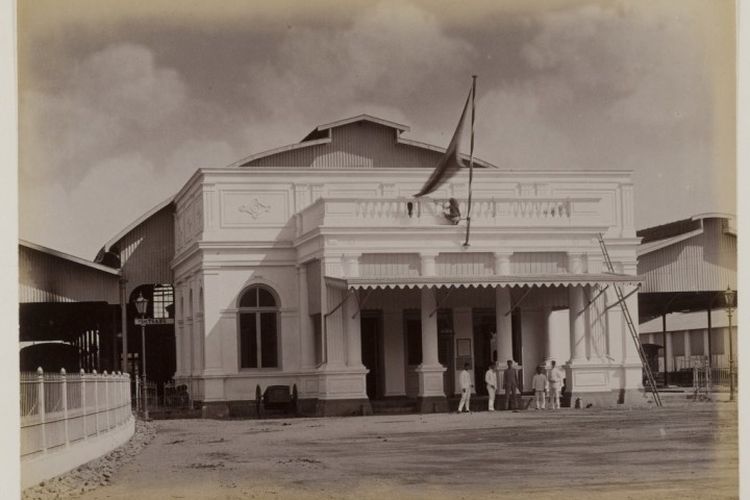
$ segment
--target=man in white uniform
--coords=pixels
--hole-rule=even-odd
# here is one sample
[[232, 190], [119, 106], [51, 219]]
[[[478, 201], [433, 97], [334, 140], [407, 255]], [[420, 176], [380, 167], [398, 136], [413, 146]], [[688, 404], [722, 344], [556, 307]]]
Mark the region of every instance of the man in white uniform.
[[553, 359], [551, 362], [551, 368], [549, 371], [548, 377], [550, 393], [550, 405], [551, 409], [560, 409], [560, 397], [563, 380], [563, 371], [556, 367], [556, 363]]
[[485, 374], [485, 381], [488, 394], [488, 411], [495, 411], [494, 403], [495, 403], [496, 386], [497, 382], [497, 376], [494, 364], [489, 365]]
[[471, 376], [468, 370], [469, 370], [470, 364], [465, 362], [464, 368], [460, 374], [460, 385], [462, 392], [461, 399], [458, 408], [458, 413], [461, 413], [463, 408], [465, 407], [465, 411], [470, 413], [470, 398], [473, 387]]

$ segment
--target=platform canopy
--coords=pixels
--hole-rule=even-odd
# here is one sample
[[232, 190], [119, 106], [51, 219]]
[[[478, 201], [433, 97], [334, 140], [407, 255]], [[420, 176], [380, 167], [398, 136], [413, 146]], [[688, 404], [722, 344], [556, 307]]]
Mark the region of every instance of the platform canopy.
[[326, 283], [331, 286], [342, 289], [405, 289], [431, 287], [440, 288], [485, 288], [508, 287], [545, 287], [568, 286], [603, 285], [615, 284], [638, 286], [642, 280], [637, 276], [611, 273], [593, 274], [547, 274], [516, 276], [493, 275], [481, 276], [447, 277], [412, 277], [408, 276], [400, 277], [363, 277], [343, 278], [326, 276]]

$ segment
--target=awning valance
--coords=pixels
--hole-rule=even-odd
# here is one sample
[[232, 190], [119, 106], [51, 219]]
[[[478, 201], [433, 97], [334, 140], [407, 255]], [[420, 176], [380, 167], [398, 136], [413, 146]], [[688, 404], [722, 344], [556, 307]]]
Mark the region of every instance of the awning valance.
[[431, 287], [438, 288], [484, 288], [507, 287], [546, 287], [620, 284], [637, 286], [643, 280], [638, 276], [611, 273], [593, 274], [585, 273], [583, 274], [550, 274], [505, 276], [501, 275], [442, 277], [425, 277], [421, 276], [411, 277], [356, 277], [344, 278], [325, 276], [326, 282], [330, 286], [342, 289], [405, 289]]

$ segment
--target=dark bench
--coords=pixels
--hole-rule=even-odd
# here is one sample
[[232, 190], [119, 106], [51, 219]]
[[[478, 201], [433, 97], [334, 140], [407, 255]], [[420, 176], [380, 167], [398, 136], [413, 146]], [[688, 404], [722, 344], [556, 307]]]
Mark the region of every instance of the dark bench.
[[289, 386], [283, 385], [273, 385], [266, 387], [265, 391], [262, 391], [260, 385], [256, 386], [256, 409], [258, 417], [262, 417], [266, 412], [271, 411], [275, 413], [291, 414], [294, 415], [297, 411], [297, 401], [298, 397], [296, 383], [290, 390]]

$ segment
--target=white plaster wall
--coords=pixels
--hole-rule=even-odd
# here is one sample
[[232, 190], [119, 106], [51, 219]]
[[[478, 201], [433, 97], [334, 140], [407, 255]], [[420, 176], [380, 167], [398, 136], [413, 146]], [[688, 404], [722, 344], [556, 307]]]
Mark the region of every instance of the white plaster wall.
[[565, 363], [570, 360], [571, 355], [570, 348], [570, 335], [569, 312], [568, 308], [567, 309], [557, 310], [551, 312], [550, 324], [552, 328], [551, 343], [551, 347], [550, 351], [552, 359], [556, 361], [557, 365], [561, 366]]
[[277, 294], [280, 300], [279, 335], [280, 367], [276, 369], [243, 370], [243, 373], [287, 370], [297, 370], [300, 366], [299, 338], [297, 312], [298, 291], [296, 285], [296, 270], [294, 266], [259, 266], [254, 268], [238, 269], [225, 269], [213, 271], [211, 276], [207, 274], [205, 301], [205, 344], [216, 343], [215, 349], [207, 349], [207, 369], [218, 368], [221, 374], [239, 374], [238, 335], [238, 313], [237, 304], [242, 291], [251, 285], [262, 284], [272, 288]]

